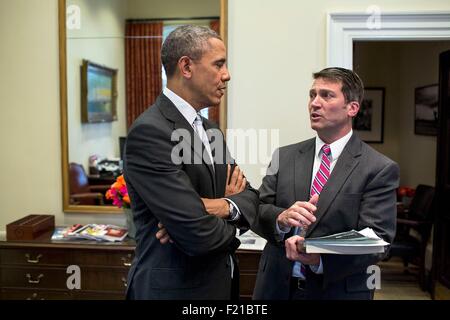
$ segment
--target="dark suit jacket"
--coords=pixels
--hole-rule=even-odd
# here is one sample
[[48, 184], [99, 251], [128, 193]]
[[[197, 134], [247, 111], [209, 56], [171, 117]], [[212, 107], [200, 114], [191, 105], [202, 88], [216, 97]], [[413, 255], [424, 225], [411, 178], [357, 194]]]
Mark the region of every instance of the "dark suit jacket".
[[[396, 190], [399, 182], [399, 172], [398, 165], [370, 147], [353, 134], [339, 158], [327, 183], [320, 194], [316, 215], [317, 221], [308, 228], [306, 237], [318, 237], [354, 229], [359, 230], [369, 226], [387, 242], [391, 243], [395, 234], [396, 220]], [[281, 240], [276, 230], [276, 217], [296, 201], [307, 201], [309, 197], [315, 150], [315, 138], [307, 141], [279, 148], [279, 168], [275, 175], [266, 175], [260, 188], [260, 202], [259, 214], [252, 229], [269, 240], [261, 257], [254, 295], [254, 299], [289, 299], [289, 285], [294, 263], [286, 258], [284, 240], [293, 234], [288, 234]], [[363, 255], [343, 255], [321, 254], [323, 266], [323, 275], [317, 275], [306, 267], [306, 283], [307, 297], [313, 299], [340, 299], [353, 298], [360, 299], [371, 298], [373, 292], [367, 289], [366, 280], [369, 276], [366, 271], [368, 266], [376, 263], [384, 256], [379, 254]], [[276, 158], [272, 158], [272, 166], [277, 163]]]
[[[161, 94], [155, 103], [136, 120], [129, 131], [125, 147], [124, 166], [125, 178], [130, 196], [137, 232], [135, 258], [129, 273], [127, 297], [131, 299], [230, 299], [231, 276], [230, 257], [240, 244], [235, 236], [236, 226], [227, 221], [208, 214], [200, 198], [219, 198], [224, 197], [227, 167], [225, 163], [215, 165], [215, 170], [204, 162], [193, 149], [193, 143], [202, 144], [190, 125], [167, 97]], [[247, 224], [252, 223], [258, 207], [258, 192], [249, 186], [240, 194], [227, 197], [235, 202], [243, 215], [241, 223]], [[162, 245], [155, 237], [158, 221], [164, 225], [174, 243]], [[180, 143], [172, 140], [176, 129], [180, 129], [185, 133], [190, 134], [184, 138], [189, 148], [181, 151], [173, 148]], [[206, 131], [215, 125], [205, 119], [204, 124]], [[222, 162], [216, 155], [224, 153], [215, 150], [215, 161]], [[199, 164], [192, 163], [195, 157]]]

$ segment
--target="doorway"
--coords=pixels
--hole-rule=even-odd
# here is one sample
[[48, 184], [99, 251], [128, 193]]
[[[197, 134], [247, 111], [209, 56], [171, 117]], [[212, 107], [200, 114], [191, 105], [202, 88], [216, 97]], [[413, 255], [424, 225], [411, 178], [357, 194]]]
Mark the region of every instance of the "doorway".
[[[400, 187], [415, 189], [420, 184], [436, 186], [437, 119], [439, 70], [439, 53], [450, 49], [450, 41], [354, 41], [353, 46], [353, 70], [362, 78], [367, 92], [372, 92], [371, 88], [382, 89], [384, 93], [383, 118], [381, 122], [383, 136], [378, 143], [369, 143], [373, 148], [397, 162], [400, 167]], [[425, 278], [430, 280], [431, 274], [433, 247], [431, 236], [426, 249], [425, 264]], [[363, 104], [360, 108], [367, 107], [369, 115], [376, 114], [375, 106], [367, 106]], [[410, 156], [414, 154], [427, 156]]]
[[[422, 41], [427, 40], [446, 41], [450, 40], [450, 13], [446, 12], [406, 12], [394, 13], [384, 12], [379, 17], [380, 23], [377, 27], [373, 28], [368, 23], [370, 17], [366, 14], [360, 13], [344, 13], [330, 13], [328, 17], [327, 36], [327, 66], [339, 66], [347, 68], [353, 68], [353, 44], [357, 41]], [[441, 275], [438, 271], [433, 277], [432, 291], [439, 287], [440, 288], [440, 297], [450, 297], [450, 285], [446, 282], [441, 282]], [[435, 237], [435, 246], [445, 241], [445, 235], [449, 240], [450, 237], [441, 231], [439, 237]], [[437, 208], [444, 208], [444, 198], [438, 198]], [[436, 265], [444, 259], [441, 254], [433, 258]], [[445, 167], [439, 166], [438, 171], [448, 171], [448, 162], [445, 162]], [[437, 186], [436, 194], [443, 193], [442, 187]], [[441, 137], [443, 133], [439, 132], [437, 137]], [[438, 298], [435, 291], [433, 297]], [[442, 151], [437, 156], [442, 157]], [[416, 148], [412, 144], [410, 148]]]

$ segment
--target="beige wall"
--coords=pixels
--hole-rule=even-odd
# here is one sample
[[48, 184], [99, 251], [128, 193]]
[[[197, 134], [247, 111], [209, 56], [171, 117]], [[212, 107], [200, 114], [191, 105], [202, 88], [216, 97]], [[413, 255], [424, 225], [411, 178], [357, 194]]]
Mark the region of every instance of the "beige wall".
[[[81, 11], [81, 29], [68, 29], [67, 55], [68, 118], [69, 161], [82, 164], [87, 172], [89, 165], [88, 160], [91, 155], [97, 155], [101, 158], [119, 158], [119, 136], [126, 136], [125, 85], [125, 60], [124, 37], [126, 1], [122, 0], [70, 0], [67, 5], [75, 4], [79, 6]], [[118, 91], [117, 106], [117, 121], [102, 123], [81, 123], [81, 92], [80, 69], [83, 59], [118, 70], [118, 76], [117, 87]]]
[[164, 18], [196, 17], [219, 16], [220, 14], [220, 0], [190, 0], [188, 1], [184, 0], [127, 0], [127, 17], [135, 19]]
[[[386, 88], [385, 114], [385, 131], [383, 144], [371, 144], [374, 148], [398, 162], [401, 169], [401, 184], [414, 187], [421, 183], [435, 186], [436, 158], [436, 137], [414, 134], [414, 88], [438, 83], [439, 73], [438, 69], [439, 53], [450, 49], [450, 41], [423, 41], [421, 42], [360, 42], [355, 45], [354, 68], [362, 78], [367, 86], [377, 86]], [[418, 151], [421, 156], [411, 156]]]
[[[450, 11], [450, 2], [446, 0], [423, 1], [419, 0], [410, 1], [406, 0], [393, 1], [387, 0], [346, 0], [338, 1], [326, 0], [310, 1], [286, 0], [279, 1], [267, 0], [229, 0], [229, 22], [228, 35], [229, 65], [232, 78], [229, 88], [228, 111], [228, 128], [280, 129], [280, 144], [285, 145], [312, 137], [314, 133], [310, 128], [306, 109], [308, 92], [311, 82], [311, 73], [320, 69], [326, 67], [326, 20], [328, 12], [365, 12], [368, 7], [375, 4], [383, 11], [399, 12], [412, 11]], [[261, 165], [241, 165], [254, 185], [259, 186], [262, 177], [260, 173]]]
[[[55, 213], [58, 223], [109, 221], [115, 223], [114, 215], [63, 214], [62, 210], [60, 158], [58, 44], [57, 0], [0, 0], [0, 37], [2, 41], [0, 53], [0, 91], [1, 101], [0, 136], [2, 180], [0, 192], [0, 229], [4, 229], [6, 223], [30, 213]], [[326, 12], [331, 11], [363, 11], [374, 1], [363, 0], [302, 2], [297, 0], [229, 0], [229, 60], [233, 79], [229, 92], [229, 127], [234, 128], [280, 128], [280, 143], [285, 144], [308, 138], [314, 134], [309, 128], [306, 110], [307, 92], [310, 85], [312, 72], [326, 65]], [[436, 0], [425, 2], [419, 0], [385, 1], [376, 1], [382, 10], [399, 11], [441, 10], [450, 12], [450, 3], [446, 0]], [[260, 183], [260, 167], [244, 166], [250, 179], [257, 187]]]
[[33, 213], [51, 213], [62, 219], [60, 153], [59, 92], [58, 35], [57, 1], [27, 0], [17, 0], [7, 1], [1, 0], [0, 5], [0, 37], [1, 41], [0, 60], [0, 95], [1, 99], [0, 136], [0, 146], [2, 154], [0, 161], [1, 174], [0, 195], [0, 230], [5, 230], [5, 224], [26, 214]]

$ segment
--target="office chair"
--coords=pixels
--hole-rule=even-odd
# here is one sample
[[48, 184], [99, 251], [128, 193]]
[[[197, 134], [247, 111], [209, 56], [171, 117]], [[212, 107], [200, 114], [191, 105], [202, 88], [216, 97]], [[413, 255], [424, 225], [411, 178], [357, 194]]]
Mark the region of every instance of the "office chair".
[[69, 180], [70, 204], [77, 205], [104, 205], [104, 196], [110, 185], [100, 185], [90, 186], [88, 178], [86, 174], [82, 165], [75, 163], [69, 163]]
[[[406, 211], [404, 215], [397, 218], [397, 231], [396, 236], [390, 248], [389, 257], [395, 256], [402, 257], [406, 272], [409, 263], [414, 262], [419, 266], [419, 284], [424, 291], [426, 287], [425, 264], [425, 257], [427, 244], [429, 240], [433, 223], [433, 219], [434, 207], [433, 209], [435, 191], [434, 187], [423, 185], [418, 185], [414, 196], [411, 202], [410, 208]], [[412, 236], [411, 230], [415, 230], [419, 237]]]

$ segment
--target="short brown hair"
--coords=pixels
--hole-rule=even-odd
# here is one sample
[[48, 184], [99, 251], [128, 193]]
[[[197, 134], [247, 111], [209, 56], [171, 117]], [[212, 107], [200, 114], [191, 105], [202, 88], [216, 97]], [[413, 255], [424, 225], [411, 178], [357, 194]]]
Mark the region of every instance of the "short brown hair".
[[361, 105], [364, 95], [364, 86], [362, 81], [356, 73], [351, 70], [343, 68], [337, 67], [331, 67], [312, 74], [314, 79], [322, 78], [334, 81], [338, 81], [342, 83], [342, 91], [346, 100], [346, 104], [352, 101], [357, 101]]

